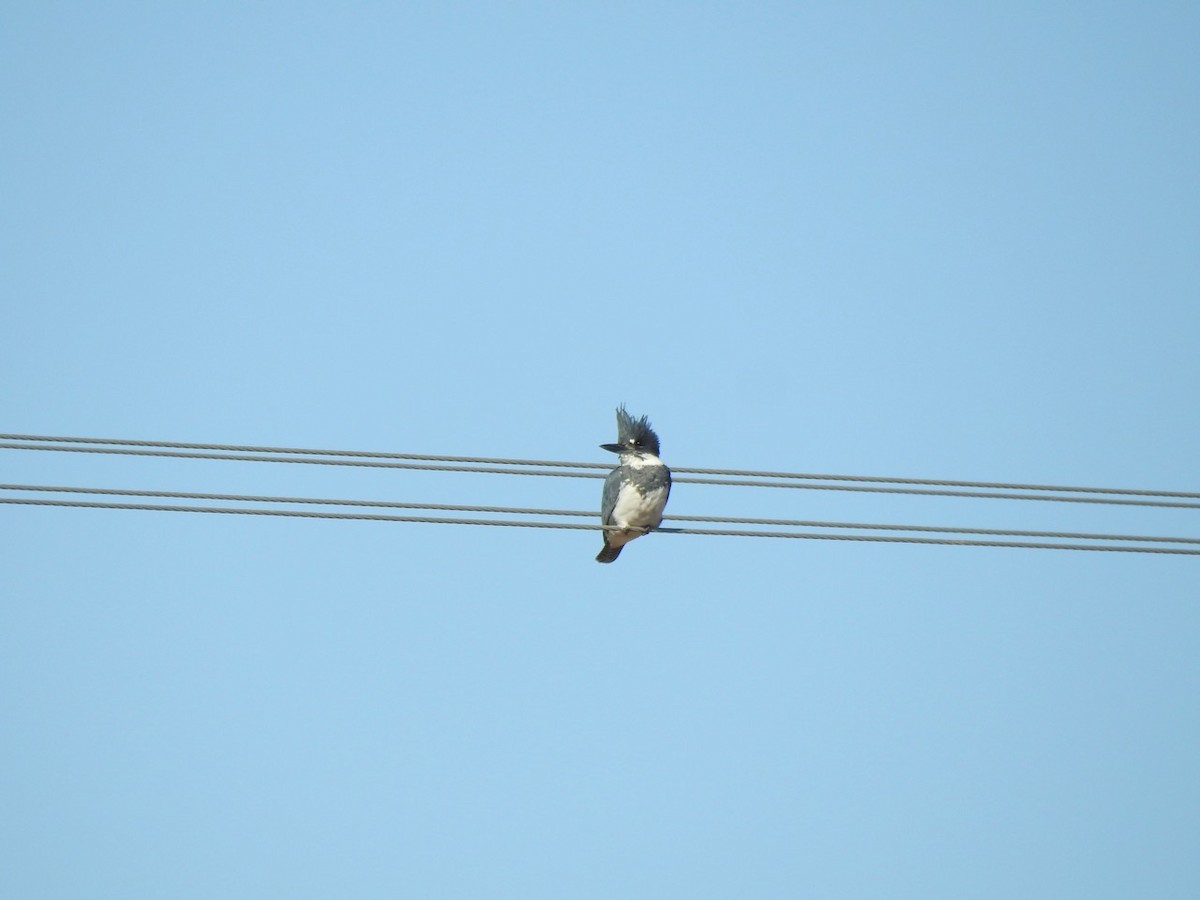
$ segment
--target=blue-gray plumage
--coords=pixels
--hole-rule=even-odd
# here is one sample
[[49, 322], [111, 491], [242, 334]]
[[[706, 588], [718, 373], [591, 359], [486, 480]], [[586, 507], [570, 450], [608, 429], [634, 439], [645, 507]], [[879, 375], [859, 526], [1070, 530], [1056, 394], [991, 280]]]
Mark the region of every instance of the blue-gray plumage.
[[622, 406], [617, 409], [618, 441], [614, 444], [601, 444], [601, 448], [619, 454], [619, 465], [606, 477], [602, 497], [601, 520], [605, 526], [618, 526], [619, 530], [605, 530], [603, 534], [604, 546], [596, 558], [597, 562], [610, 563], [617, 558], [624, 544], [647, 533], [660, 525], [671, 487], [670, 471], [658, 456], [660, 449], [659, 440], [645, 416], [635, 420]]

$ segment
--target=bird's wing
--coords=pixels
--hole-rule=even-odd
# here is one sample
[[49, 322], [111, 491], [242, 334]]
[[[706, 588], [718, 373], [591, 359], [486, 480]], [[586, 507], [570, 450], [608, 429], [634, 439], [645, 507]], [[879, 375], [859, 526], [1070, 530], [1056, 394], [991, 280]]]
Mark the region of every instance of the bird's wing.
[[601, 513], [602, 524], [608, 525], [613, 524], [612, 517], [616, 504], [621, 482], [620, 467], [612, 470], [606, 478], [603, 489]]

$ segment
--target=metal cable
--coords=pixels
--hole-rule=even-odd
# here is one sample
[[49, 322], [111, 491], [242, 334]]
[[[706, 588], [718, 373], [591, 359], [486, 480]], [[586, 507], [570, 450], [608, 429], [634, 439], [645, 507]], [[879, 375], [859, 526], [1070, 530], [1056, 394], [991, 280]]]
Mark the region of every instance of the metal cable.
[[398, 515], [253, 508], [249, 507], [213, 507], [125, 503], [73, 500], [56, 500], [37, 498], [0, 498], [0, 504], [15, 504], [39, 506], [205, 513], [349, 520], [472, 525], [487, 525], [517, 527], [534, 527], [585, 530], [612, 530], [612, 526], [561, 522], [549, 522]]
[[[144, 448], [211, 451], [221, 453], [244, 453], [359, 458], [389, 460], [401, 460], [527, 466], [610, 469], [612, 464], [509, 458], [418, 454], [390, 452], [300, 448], [184, 442], [9, 434], [0, 434], [0, 441], [15, 441], [82, 444]], [[13, 449], [36, 449], [26, 447]]]
[[729, 480], [672, 476], [673, 483], [694, 483], [699, 484], [855, 492], [947, 497], [1075, 503], [1164, 508], [1189, 508], [1200, 509], [1200, 502], [1142, 499], [1102, 496], [1035, 494], [1001, 491], [984, 491], [905, 487], [888, 487], [879, 485], [823, 484], [766, 481], [746, 479]]
[[[215, 507], [148, 504], [36, 498], [2, 497], [0, 503], [37, 506], [203, 513], [367, 521], [588, 530], [614, 530], [614, 526], [589, 523], [553, 522], [529, 520], [471, 519], [465, 518], [253, 508], [249, 507]], [[1007, 548], [1142, 553], [1200, 556], [1200, 549], [1105, 543], [1093, 544], [963, 539], [890, 535], [839, 534], [795, 531], [783, 532], [725, 529], [672, 528], [658, 528], [659, 533], [751, 537], [780, 538]]]
[[1080, 544], [914, 537], [898, 535], [872, 535], [834, 534], [811, 532], [780, 532], [704, 529], [657, 529], [663, 533], [778, 538], [791, 538], [937, 545], [1087, 551], [1105, 551], [1200, 556], [1200, 550], [1170, 547], [1136, 546], [1113, 544]]
[[[574, 462], [570, 461], [427, 454], [206, 443], [13, 434], [0, 434], [0, 441], [85, 444], [133, 447], [285, 455], [300, 455], [462, 463], [495, 465], [611, 469], [611, 463]], [[750, 478], [793, 479], [989, 489], [1056, 492], [1065, 493], [1093, 493], [1200, 500], [1200, 492], [1189, 492], [1118, 488], [895, 477], [827, 474], [673, 466], [673, 473]]]
[[299, 504], [392, 509], [423, 509], [443, 511], [492, 513], [514, 515], [529, 515], [595, 517], [599, 514], [594, 511], [584, 511], [473, 505], [371, 500], [299, 497], [170, 491], [11, 484], [0, 484], [0, 490], [15, 491], [70, 493], [109, 496], [216, 501], [246, 503], [266, 503]]
[[[0, 449], [50, 451], [191, 459], [220, 460], [399, 469], [501, 474], [599, 478], [605, 477], [605, 472], [580, 472], [517, 468], [501, 466], [466, 464], [444, 464], [401, 461], [379, 458], [308, 458], [282, 455], [278, 456], [242, 453], [198, 452], [160, 449], [66, 446], [45, 446], [0, 442]], [[598, 467], [603, 464], [579, 464], [558, 462], [550, 464], [564, 467], [577, 465]]]
[[[178, 458], [311, 464], [499, 474], [602, 478], [605, 471], [578, 471], [582, 469], [611, 469], [610, 464], [457, 456], [440, 456], [336, 450], [315, 450], [156, 441], [132, 441], [70, 437], [0, 434], [0, 449], [76, 452]], [[677, 483], [843, 491], [987, 499], [999, 499], [1176, 508], [1200, 508], [1200, 493], [1173, 491], [917, 479], [825, 475], [675, 467], [673, 480]], [[852, 484], [804, 483], [821, 480], [856, 482]], [[683, 473], [698, 473], [732, 477], [692, 477]], [[794, 481], [771, 481], [752, 476], [789, 479]], [[966, 490], [944, 488], [980, 488]]]
[[[450, 512], [471, 512], [522, 516], [597, 517], [594, 511], [370, 500], [235, 494], [15, 484], [0, 484], [0, 490], [48, 493], [69, 493], [103, 496], [199, 500], [216, 502], [295, 504], [390, 509], [420, 509]], [[669, 514], [664, 521], [721, 524], [758, 525], [793, 528], [823, 528], [1033, 538], [1086, 541], [1117, 541], [1200, 545], [1200, 538], [1052, 531], [1041, 531], [902, 524], [889, 524], [788, 519]]]

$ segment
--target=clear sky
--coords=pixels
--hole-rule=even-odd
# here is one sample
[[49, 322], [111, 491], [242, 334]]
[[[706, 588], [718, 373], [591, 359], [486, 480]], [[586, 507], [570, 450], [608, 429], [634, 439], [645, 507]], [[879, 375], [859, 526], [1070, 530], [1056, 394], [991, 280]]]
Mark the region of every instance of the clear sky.
[[[220, 3], [7, 2], [0, 4], [0, 375], [2, 432], [602, 461], [619, 401], [656, 424], [668, 464], [1198, 491], [1200, 345], [1200, 8], [1196, 3]], [[598, 566], [599, 533], [3, 506], [0, 513], [0, 894], [6, 897], [1193, 898], [1200, 895], [1200, 560], [1184, 557], [651, 535]], [[599, 505], [599, 481], [98, 457], [0, 450], [0, 482], [582, 508]], [[1200, 536], [1200, 513], [676, 485], [668, 512]]]

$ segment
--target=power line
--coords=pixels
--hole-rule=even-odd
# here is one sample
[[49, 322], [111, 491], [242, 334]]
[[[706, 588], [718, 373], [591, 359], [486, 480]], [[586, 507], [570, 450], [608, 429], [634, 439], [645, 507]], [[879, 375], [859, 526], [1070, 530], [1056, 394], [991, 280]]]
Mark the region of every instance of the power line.
[[[452, 517], [412, 516], [238, 507], [212, 507], [56, 500], [36, 498], [0, 498], [0, 503], [42, 506], [268, 516], [345, 520], [357, 520], [416, 523], [588, 530], [605, 530], [605, 525], [525, 520], [474, 519]], [[781, 532], [723, 529], [665, 528], [657, 531], [667, 534], [681, 534], [893, 543], [1007, 548], [1191, 555], [1200, 555], [1200, 550], [1171, 547], [1122, 545], [1118, 544], [1089, 544], [938, 538], [895, 535], [838, 534], [811, 532]]]
[[[600, 463], [344, 450], [320, 450], [297, 448], [53, 436], [0, 434], [0, 449], [76, 452], [178, 458], [352, 466], [498, 474], [599, 478], [610, 468], [610, 464]], [[1200, 493], [1156, 490], [933, 479], [898, 478], [706, 468], [673, 467], [674, 482], [730, 486], [824, 490], [970, 498], [1085, 503], [1150, 507], [1200, 508]]]
[[394, 509], [419, 509], [443, 511], [595, 518], [598, 514], [594, 511], [559, 510], [553, 509], [392, 501], [236, 494], [126, 489], [10, 484], [0, 484], [0, 490], [11, 491], [46, 492], [145, 498], [200, 500], [245, 503], [275, 503]]
[[[895, 534], [889, 535], [836, 534], [803, 531], [768, 531], [741, 529], [660, 528], [661, 533], [751, 537], [792, 538], [1035, 549], [1098, 550], [1187, 555], [1200, 555], [1200, 549], [1160, 546], [1154, 544], [1200, 545], [1200, 539], [1135, 535], [981, 529], [940, 526], [900, 525], [685, 515], [674, 515], [669, 520], [714, 523], [775, 525], [793, 528], [827, 528], [986, 536], [988, 539], [962, 539]], [[551, 528], [582, 530], [606, 530], [606, 525], [526, 520], [512, 520], [255, 508], [240, 506], [215, 507], [50, 499], [27, 497], [2, 497], [0, 503], [40, 506], [182, 512], [418, 523]], [[205, 500], [244, 503], [249, 502], [433, 510], [515, 515], [594, 516], [595, 512], [504, 507], [251, 495], [5, 484], [0, 490], [68, 493], [145, 498]], [[998, 540], [1000, 536], [1056, 539], [1052, 542]], [[1143, 542], [1142, 546], [1101, 542]], [[1062, 543], [1066, 541], [1090, 541], [1086, 543]]]
[[[394, 509], [414, 509], [530, 516], [576, 517], [595, 518], [597, 511], [373, 500], [150, 490], [16, 484], [0, 484], [0, 490], [48, 493], [61, 493], [144, 498], [202, 500], [211, 502], [264, 503]], [[1100, 541], [1121, 541], [1190, 544], [1200, 545], [1200, 538], [1054, 531], [1040, 531], [903, 524], [888, 524], [815, 520], [693, 515], [671, 513], [663, 521], [720, 524], [761, 525], [794, 528], [824, 528], [1015, 537]]]
[[[503, 458], [334, 449], [323, 449], [185, 442], [11, 434], [0, 434], [0, 441], [20, 441], [46, 443], [86, 444], [102, 446], [207, 451], [221, 454], [234, 453], [360, 458], [365, 459], [422, 461], [479, 464], [610, 469], [612, 464], [512, 458]], [[31, 447], [2, 444], [12, 449], [55, 449], [51, 447]], [[81, 448], [61, 448], [87, 451]], [[220, 458], [242, 458], [221, 456]]]
[[895, 543], [956, 546], [1084, 551], [1104, 551], [1177, 555], [1200, 555], [1200, 550], [1169, 547], [1120, 545], [1114, 544], [1086, 544], [939, 538], [895, 535], [877, 535], [752, 531], [721, 529], [659, 529], [662, 533], [667, 533], [774, 538], [795, 538], [820, 540]]
[[[673, 476], [672, 482], [751, 487], [800, 489], [945, 497], [1095, 504], [1163, 508], [1191, 508], [1200, 509], [1200, 502], [1124, 498], [1078, 494], [1069, 495], [1024, 493], [1004, 491], [985, 491], [906, 487], [892, 487], [880, 485], [831, 484], [818, 484], [791, 482], [776, 482], [751, 479], [720, 479], [677, 477]], [[1100, 489], [1114, 492], [1120, 489]], [[1082, 492], [1086, 488], [1074, 488]], [[1177, 493], [1166, 494], [1174, 497]], [[1048, 487], [1041, 490], [1054, 490]]]
[[[377, 458], [330, 458], [295, 456], [277, 456], [252, 453], [233, 453], [134, 448], [36, 445], [0, 442], [0, 449], [86, 453], [113, 455], [208, 460], [220, 460], [396, 469], [493, 474], [531, 475], [565, 477], [604, 478], [605, 472], [560, 471], [469, 463], [448, 464]], [[577, 465], [598, 467], [602, 464], [557, 462], [550, 464], [564, 467]], [[536, 465], [532, 462], [515, 461], [525, 465]], [[431, 459], [417, 455], [416, 459]], [[489, 462], [484, 458], [477, 458], [482, 462]]]
[[0, 498], [0, 504], [12, 504], [59, 507], [226, 514], [391, 522], [428, 523], [489, 526], [530, 527], [587, 530], [604, 530], [605, 526], [579, 523], [529, 521], [378, 514], [254, 508], [248, 507], [214, 507], [126, 503], [112, 503], [96, 501], [42, 499], [38, 498]]

